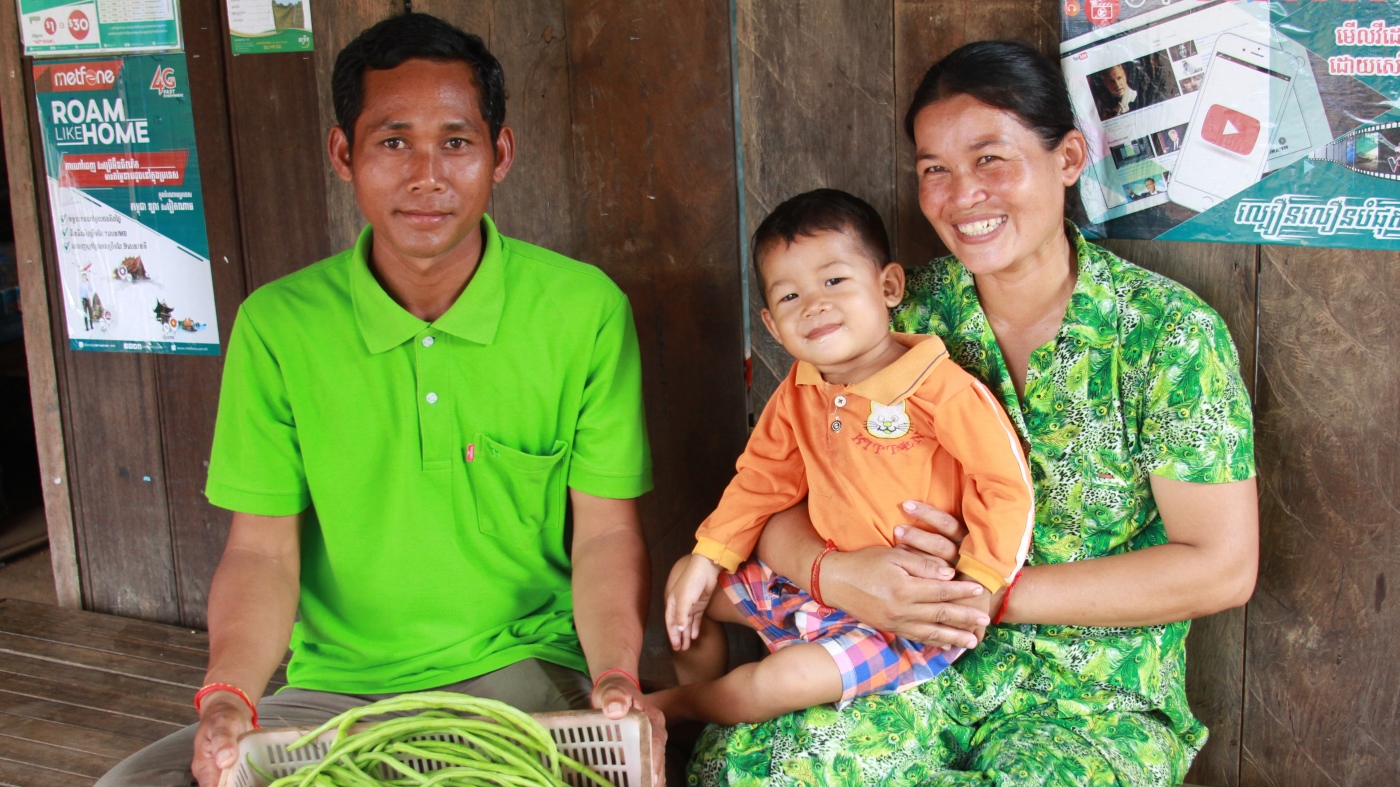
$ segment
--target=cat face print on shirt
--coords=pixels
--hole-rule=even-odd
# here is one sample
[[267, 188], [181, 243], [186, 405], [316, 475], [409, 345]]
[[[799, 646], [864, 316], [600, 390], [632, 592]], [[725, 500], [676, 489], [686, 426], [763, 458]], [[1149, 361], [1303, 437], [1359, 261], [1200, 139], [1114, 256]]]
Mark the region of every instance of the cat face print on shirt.
[[905, 402], [901, 401], [893, 405], [883, 405], [871, 399], [871, 413], [866, 423], [867, 430], [873, 438], [890, 439], [903, 437], [909, 432], [911, 425], [910, 419], [905, 408]]

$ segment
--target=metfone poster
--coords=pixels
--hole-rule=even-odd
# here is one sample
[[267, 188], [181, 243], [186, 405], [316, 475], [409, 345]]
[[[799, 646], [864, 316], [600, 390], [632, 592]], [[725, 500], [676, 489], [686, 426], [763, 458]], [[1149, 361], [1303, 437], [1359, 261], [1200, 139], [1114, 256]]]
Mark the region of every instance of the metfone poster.
[[1283, 244], [1400, 250], [1400, 114], [1394, 101], [1400, 94], [1400, 0], [1333, 2], [1319, 0], [1063, 0], [1061, 62], [1079, 125], [1090, 143], [1090, 164], [1080, 182], [1076, 221], [1093, 237]]
[[310, 0], [226, 0], [232, 51], [234, 55], [311, 51], [314, 46]]
[[17, 0], [20, 29], [26, 56], [59, 55], [89, 55], [142, 52], [182, 49], [178, 0]]
[[34, 63], [33, 71], [68, 338], [72, 350], [209, 355], [220, 354], [198, 161], [184, 54], [165, 54], [112, 59]]

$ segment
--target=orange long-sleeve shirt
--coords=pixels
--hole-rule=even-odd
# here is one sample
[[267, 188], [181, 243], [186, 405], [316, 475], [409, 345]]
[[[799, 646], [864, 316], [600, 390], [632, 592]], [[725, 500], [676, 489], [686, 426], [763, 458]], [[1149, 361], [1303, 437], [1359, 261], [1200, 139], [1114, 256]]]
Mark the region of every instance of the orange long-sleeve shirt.
[[950, 359], [939, 337], [895, 333], [895, 339], [910, 349], [893, 363], [860, 383], [848, 386], [827, 384], [813, 365], [798, 361], [764, 410], [717, 509], [700, 525], [695, 551], [731, 572], [750, 555], [768, 518], [806, 497], [816, 531], [843, 552], [893, 543], [893, 528], [911, 521], [899, 506], [906, 500], [922, 500], [963, 519], [969, 530], [956, 568], [994, 592], [1012, 579], [1026, 558], [1034, 520], [1034, 499], [1029, 470], [1011, 421], [988, 389]]

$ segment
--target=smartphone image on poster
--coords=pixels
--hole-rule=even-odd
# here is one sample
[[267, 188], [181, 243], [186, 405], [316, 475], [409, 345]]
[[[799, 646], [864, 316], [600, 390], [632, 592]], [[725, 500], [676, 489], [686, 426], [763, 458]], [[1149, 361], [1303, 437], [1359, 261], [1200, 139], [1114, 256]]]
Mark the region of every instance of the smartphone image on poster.
[[1167, 191], [1169, 200], [1201, 213], [1257, 181], [1267, 159], [1274, 130], [1291, 91], [1298, 61], [1284, 52], [1229, 33], [1219, 36]]

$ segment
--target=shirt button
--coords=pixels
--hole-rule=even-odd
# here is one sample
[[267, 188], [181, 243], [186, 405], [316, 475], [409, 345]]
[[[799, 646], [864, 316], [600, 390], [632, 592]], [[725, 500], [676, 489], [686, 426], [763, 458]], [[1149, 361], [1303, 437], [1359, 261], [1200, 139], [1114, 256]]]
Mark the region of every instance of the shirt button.
[[845, 396], [836, 396], [834, 402], [837, 407], [843, 407], [847, 404], [847, 400]]
[[435, 404], [438, 400], [438, 395], [434, 392], [429, 392], [425, 398], [428, 404]]
[[839, 420], [834, 420], [831, 425], [832, 432], [839, 432], [842, 427], [842, 422]]
[[422, 344], [425, 348], [433, 346], [435, 340], [433, 336], [425, 336], [422, 340]]

